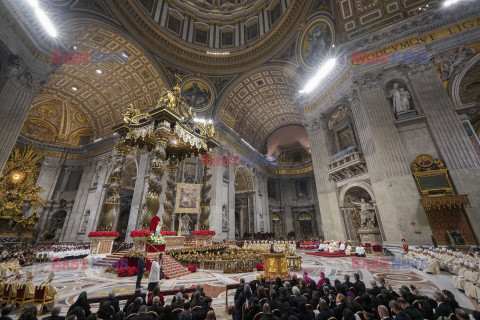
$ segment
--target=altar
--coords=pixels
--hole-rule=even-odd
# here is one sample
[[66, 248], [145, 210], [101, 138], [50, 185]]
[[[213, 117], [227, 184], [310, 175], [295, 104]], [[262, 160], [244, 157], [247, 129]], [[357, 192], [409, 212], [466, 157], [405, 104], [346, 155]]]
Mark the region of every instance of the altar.
[[283, 251], [282, 253], [263, 253], [264, 266], [265, 272], [260, 276], [269, 279], [275, 279], [276, 277], [280, 277], [283, 279], [288, 278], [290, 275], [287, 266], [287, 262], [286, 255]]

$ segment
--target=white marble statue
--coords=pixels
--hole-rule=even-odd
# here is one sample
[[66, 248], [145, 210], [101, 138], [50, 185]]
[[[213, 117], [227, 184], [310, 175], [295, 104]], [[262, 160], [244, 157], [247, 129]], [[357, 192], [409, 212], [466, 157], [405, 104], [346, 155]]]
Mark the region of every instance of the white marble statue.
[[228, 231], [229, 229], [229, 224], [228, 213], [225, 205], [224, 207], [223, 205], [222, 210], [222, 231]]
[[392, 103], [394, 108], [395, 114], [402, 113], [409, 111], [410, 111], [410, 93], [406, 90], [403, 88], [399, 88], [399, 84], [398, 83], [394, 83], [393, 85], [393, 89], [388, 93], [388, 98], [392, 99]]
[[182, 221], [181, 232], [183, 234], [188, 234], [188, 233], [190, 230], [190, 224], [191, 220], [189, 215], [185, 213], [181, 220]]

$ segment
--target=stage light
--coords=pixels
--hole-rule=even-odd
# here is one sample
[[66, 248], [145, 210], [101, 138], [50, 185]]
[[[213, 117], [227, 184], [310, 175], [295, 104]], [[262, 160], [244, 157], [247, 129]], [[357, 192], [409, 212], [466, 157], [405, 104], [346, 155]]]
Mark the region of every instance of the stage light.
[[70, 88], [74, 91], [77, 91], [78, 89], [78, 87], [74, 86], [73, 86]]
[[316, 73], [313, 78], [308, 81], [303, 90], [300, 91], [300, 93], [308, 93], [314, 90], [323, 79], [332, 71], [336, 64], [336, 60], [337, 59], [333, 58], [331, 59], [326, 61], [320, 68]]
[[447, 0], [442, 4], [446, 7], [447, 7], [456, 3], [460, 1], [458, 0]]
[[102, 74], [102, 71], [99, 69], [96, 70], [97, 74]]

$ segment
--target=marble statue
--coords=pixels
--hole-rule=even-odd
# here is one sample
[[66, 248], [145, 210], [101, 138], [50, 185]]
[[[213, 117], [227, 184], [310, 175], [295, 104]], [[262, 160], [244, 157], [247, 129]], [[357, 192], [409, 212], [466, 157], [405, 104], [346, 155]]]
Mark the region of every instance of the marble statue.
[[435, 58], [434, 63], [437, 65], [444, 63], [440, 68], [441, 78], [440, 76], [441, 81], [446, 81], [452, 78], [456, 74], [460, 72], [464, 67], [468, 61], [471, 56], [475, 54], [475, 50], [472, 48], [465, 48], [465, 45], [458, 48], [457, 52], [452, 52], [441, 54]]
[[229, 229], [228, 213], [225, 204], [222, 208], [222, 231], [228, 231]]
[[182, 224], [181, 229], [182, 234], [187, 234], [190, 230], [190, 224], [191, 220], [189, 215], [185, 213], [181, 220]]
[[411, 97], [409, 92], [403, 88], [399, 88], [399, 84], [398, 83], [394, 83], [393, 85], [393, 89], [388, 93], [388, 97], [392, 100], [393, 107], [396, 115], [397, 114], [402, 113], [410, 111], [410, 101]]
[[355, 207], [359, 208], [360, 214], [361, 226], [361, 230], [369, 230], [376, 229], [375, 216], [373, 205], [364, 201], [366, 200], [362, 198], [360, 203], [356, 202], [352, 202], [352, 203]]

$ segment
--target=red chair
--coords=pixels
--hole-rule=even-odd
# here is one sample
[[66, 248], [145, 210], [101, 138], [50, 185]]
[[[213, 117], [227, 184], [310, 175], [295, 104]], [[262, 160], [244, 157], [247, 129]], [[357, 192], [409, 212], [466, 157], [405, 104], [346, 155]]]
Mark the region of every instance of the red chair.
[[276, 309], [272, 311], [272, 314], [279, 318], [281, 318], [282, 314], [281, 310], [277, 309]]
[[138, 313], [133, 313], [129, 314], [126, 318], [126, 320], [128, 320], [136, 316], [138, 316]]
[[154, 320], [158, 319], [158, 316], [156, 312], [154, 311], [148, 311], [147, 314], [148, 315], [154, 319], [156, 319]]
[[263, 316], [263, 312], [261, 312], [257, 313], [254, 317], [253, 320], [261, 320], [259, 319]]
[[17, 315], [19, 314], [22, 308], [25, 303], [33, 302], [34, 301], [34, 297], [31, 298], [26, 300], [25, 297], [26, 292], [26, 288], [24, 284], [17, 289], [16, 299], [15, 297], [15, 303], [20, 304], [19, 309], [17, 313]]
[[3, 291], [2, 298], [2, 304], [9, 304], [11, 302], [12, 298], [10, 296], [10, 285], [8, 284], [6, 284]]
[[46, 288], [43, 286], [35, 288], [34, 301], [33, 300], [34, 305], [40, 304], [41, 306], [39, 312], [39, 316], [42, 314], [44, 306], [48, 303], [53, 302], [53, 299], [46, 299]]
[[181, 308], [177, 308], [172, 311], [172, 312], [176, 320], [177, 318], [178, 320], [179, 315], [183, 310]]
[[196, 306], [192, 308], [192, 311], [197, 312], [195, 311], [201, 310], [201, 306]]

